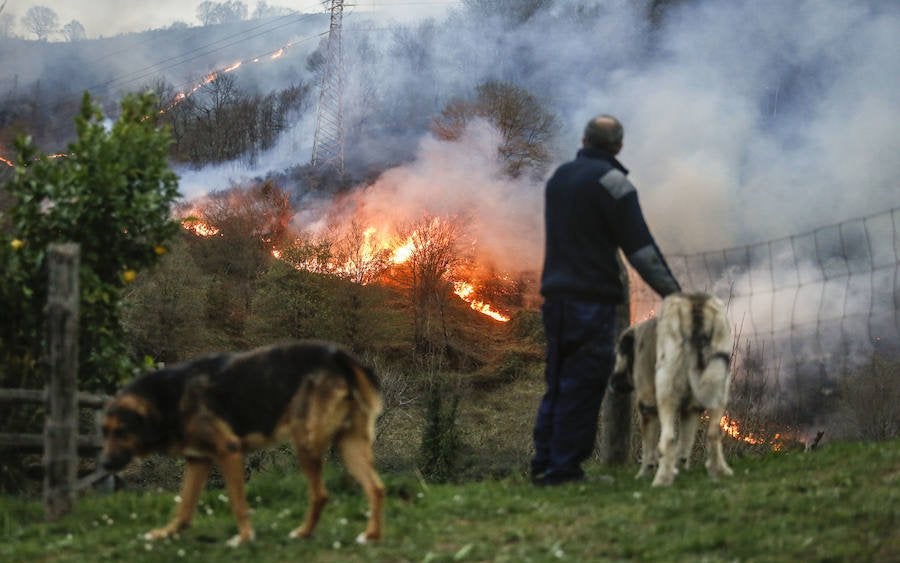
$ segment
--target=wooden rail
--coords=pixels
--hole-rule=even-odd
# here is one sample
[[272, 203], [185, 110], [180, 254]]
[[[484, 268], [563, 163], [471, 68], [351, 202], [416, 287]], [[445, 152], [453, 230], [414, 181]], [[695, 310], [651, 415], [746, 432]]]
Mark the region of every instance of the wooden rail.
[[[0, 448], [30, 451], [43, 451], [45, 443], [45, 438], [43, 434], [33, 433], [0, 433]], [[30, 389], [0, 389], [0, 404], [21, 404], [25, 403], [42, 404], [47, 404], [49, 397], [48, 390]], [[79, 455], [95, 455], [103, 445], [99, 434], [89, 434], [76, 436], [76, 447]], [[101, 409], [110, 398], [110, 396], [80, 392], [76, 396], [76, 402], [81, 408]]]
[[[46, 404], [48, 397], [48, 393], [46, 389], [0, 389], [0, 404], [5, 403], [29, 403]], [[82, 392], [78, 392], [76, 396], [76, 400], [81, 407], [98, 409], [102, 408], [111, 396]]]

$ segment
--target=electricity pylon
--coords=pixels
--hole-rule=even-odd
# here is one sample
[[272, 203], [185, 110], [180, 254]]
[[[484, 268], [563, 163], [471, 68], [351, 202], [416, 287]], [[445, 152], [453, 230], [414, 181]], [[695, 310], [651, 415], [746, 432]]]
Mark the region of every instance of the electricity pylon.
[[315, 168], [331, 167], [343, 175], [344, 167], [344, 137], [342, 103], [343, 79], [343, 64], [341, 31], [344, 0], [326, 0], [325, 4], [330, 3], [330, 26], [326, 45], [325, 62], [322, 75], [311, 164]]

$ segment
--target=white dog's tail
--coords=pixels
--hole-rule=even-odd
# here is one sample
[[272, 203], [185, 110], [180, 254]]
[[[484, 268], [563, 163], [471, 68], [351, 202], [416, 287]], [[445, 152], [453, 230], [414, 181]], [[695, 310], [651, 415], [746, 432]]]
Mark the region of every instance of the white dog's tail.
[[719, 299], [705, 295], [690, 295], [691, 309], [691, 320], [690, 349], [697, 356], [690, 362], [694, 368], [688, 370], [691, 389], [697, 401], [707, 408], [725, 408], [730, 384], [730, 366], [732, 345], [730, 328], [725, 311], [725, 307]]

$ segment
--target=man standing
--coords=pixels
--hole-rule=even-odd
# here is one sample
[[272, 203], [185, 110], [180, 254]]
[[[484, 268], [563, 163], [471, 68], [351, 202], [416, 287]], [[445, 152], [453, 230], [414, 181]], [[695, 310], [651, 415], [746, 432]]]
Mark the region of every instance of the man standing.
[[546, 246], [540, 293], [545, 297], [542, 313], [547, 340], [546, 389], [538, 410], [534, 431], [535, 454], [531, 466], [532, 479], [538, 485], [554, 485], [583, 479], [582, 462], [590, 456], [594, 445], [600, 407], [614, 359], [614, 346], [617, 333], [615, 307], [624, 301], [624, 293], [616, 252], [621, 249], [630, 263], [650, 286], [663, 297], [680, 289], [655, 243], [643, 217], [635, 188], [626, 177], [628, 171], [615, 157], [622, 148], [623, 128], [617, 119], [605, 114], [592, 119], [585, 128], [581, 149], [574, 160], [559, 167], [547, 183], [545, 195]]

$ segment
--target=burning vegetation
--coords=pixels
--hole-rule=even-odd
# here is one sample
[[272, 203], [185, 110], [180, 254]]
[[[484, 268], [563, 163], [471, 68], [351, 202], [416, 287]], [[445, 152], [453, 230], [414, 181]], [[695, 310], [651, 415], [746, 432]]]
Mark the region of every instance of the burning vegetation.
[[398, 288], [408, 293], [419, 307], [439, 306], [444, 296], [451, 295], [465, 302], [473, 310], [500, 323], [510, 321], [509, 308], [525, 285], [506, 275], [498, 274], [479, 263], [474, 242], [464, 240], [462, 221], [456, 218], [427, 215], [412, 223], [381, 219], [378, 226], [357, 216], [344, 223], [332, 221], [324, 234], [316, 235], [297, 232], [290, 224], [294, 214], [285, 192], [270, 182], [247, 190], [235, 189], [192, 202], [178, 211], [184, 229], [197, 237], [223, 237], [226, 232], [237, 233], [255, 240], [268, 249], [269, 254], [298, 270], [337, 277], [361, 285], [379, 284]]

